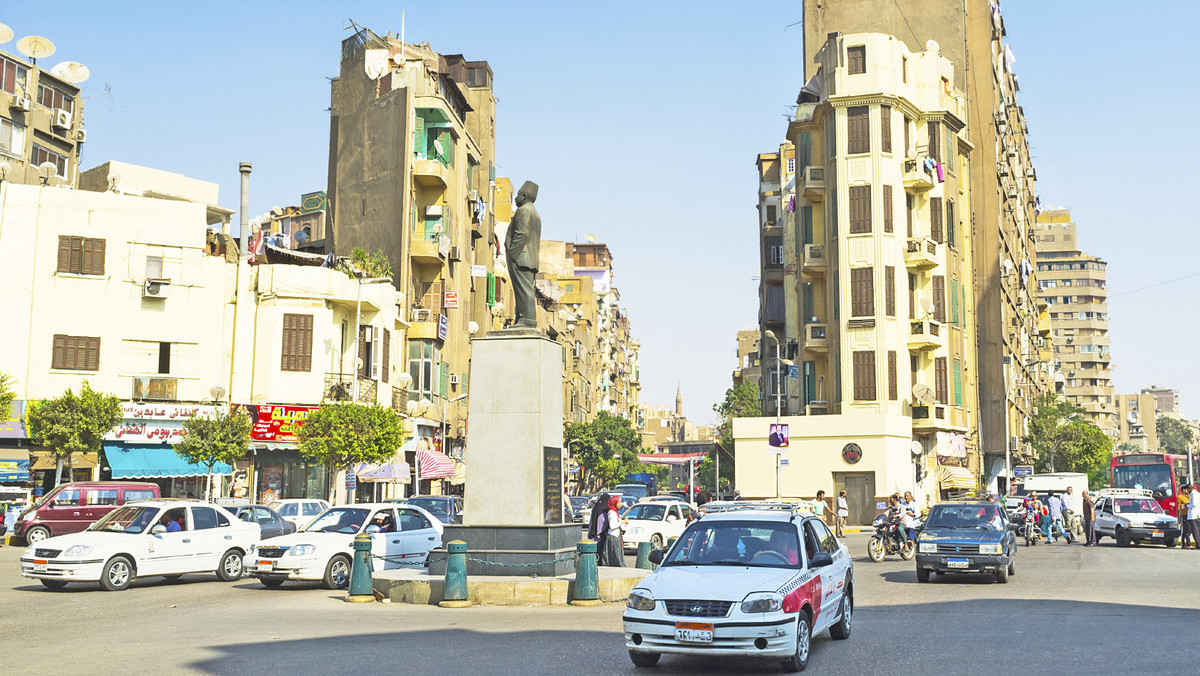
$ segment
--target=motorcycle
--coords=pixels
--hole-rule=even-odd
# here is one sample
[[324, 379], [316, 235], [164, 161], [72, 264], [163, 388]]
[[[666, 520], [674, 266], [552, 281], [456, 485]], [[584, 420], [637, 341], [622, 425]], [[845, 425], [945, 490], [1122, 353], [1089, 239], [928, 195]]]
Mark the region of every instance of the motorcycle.
[[880, 514], [872, 521], [876, 531], [868, 543], [868, 555], [871, 561], [876, 562], [882, 561], [885, 555], [898, 553], [903, 560], [912, 560], [915, 555], [915, 540], [905, 538], [901, 530], [903, 526], [898, 523], [889, 523], [886, 514]]
[[1044, 539], [1044, 535], [1038, 524], [1038, 516], [1032, 509], [1024, 509], [1021, 514], [1021, 532], [1025, 539], [1026, 546], [1031, 546], [1036, 544]]

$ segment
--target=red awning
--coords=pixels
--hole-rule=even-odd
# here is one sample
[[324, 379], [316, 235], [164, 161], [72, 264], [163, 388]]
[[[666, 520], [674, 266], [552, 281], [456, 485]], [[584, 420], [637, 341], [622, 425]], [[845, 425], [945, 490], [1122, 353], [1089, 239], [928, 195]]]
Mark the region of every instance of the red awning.
[[419, 470], [419, 476], [421, 480], [432, 479], [440, 479], [453, 477], [455, 473], [454, 461], [439, 451], [428, 449], [417, 449], [416, 453]]

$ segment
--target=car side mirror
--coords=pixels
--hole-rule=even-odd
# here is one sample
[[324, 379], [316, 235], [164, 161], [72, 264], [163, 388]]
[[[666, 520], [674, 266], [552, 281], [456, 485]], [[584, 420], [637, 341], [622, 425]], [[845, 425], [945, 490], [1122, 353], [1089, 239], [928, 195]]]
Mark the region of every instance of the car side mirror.
[[678, 518], [678, 517], [674, 515], [668, 515], [667, 517], [667, 521], [669, 522], [673, 522], [679, 519]]
[[831, 555], [825, 552], [819, 552], [813, 555], [810, 561], [810, 567], [813, 568], [823, 567], [832, 565], [833, 561]]
[[656, 549], [651, 551], [648, 556], [648, 560], [652, 563], [656, 565], [662, 564], [663, 556], [663, 550]]
[[157, 524], [151, 528], [151, 534], [157, 535], [162, 534], [167, 532], [167, 527], [161, 524]]
[[380, 532], [379, 526], [372, 524], [367, 527], [366, 531], [368, 534], [372, 534]]

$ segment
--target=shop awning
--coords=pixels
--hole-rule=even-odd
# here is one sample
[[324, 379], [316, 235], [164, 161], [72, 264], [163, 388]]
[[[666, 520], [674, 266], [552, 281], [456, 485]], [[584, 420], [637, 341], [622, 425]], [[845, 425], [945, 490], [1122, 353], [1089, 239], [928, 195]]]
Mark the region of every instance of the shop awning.
[[[70, 466], [76, 469], [90, 469], [98, 466], [98, 459], [96, 454], [79, 452], [72, 452], [69, 463], [66, 457], [63, 461], [63, 468]], [[30, 470], [54, 470], [56, 466], [56, 455], [48, 451], [35, 451], [30, 452]]]
[[464, 463], [455, 459], [454, 464], [455, 467], [453, 476], [449, 480], [452, 485], [462, 485], [465, 483], [466, 473], [465, 463]]
[[0, 448], [0, 482], [9, 483], [25, 483], [29, 481], [29, 457], [28, 450], [24, 448]]
[[977, 487], [977, 482], [975, 476], [968, 470], [964, 468], [952, 466], [941, 466], [939, 469], [938, 480], [942, 489], [973, 489]]
[[[103, 449], [114, 479], [131, 479], [173, 477], [205, 476], [209, 473], [207, 467], [188, 463], [168, 445], [128, 445], [104, 444]], [[213, 468], [212, 473], [216, 475], [232, 475], [232, 466], [218, 462]]]
[[454, 461], [439, 451], [428, 449], [418, 449], [416, 452], [420, 479], [440, 479], [453, 477], [455, 473]]
[[399, 460], [395, 460], [381, 465], [368, 464], [361, 466], [356, 472], [359, 481], [367, 483], [402, 483], [406, 484], [411, 482], [411, 469], [407, 463]]

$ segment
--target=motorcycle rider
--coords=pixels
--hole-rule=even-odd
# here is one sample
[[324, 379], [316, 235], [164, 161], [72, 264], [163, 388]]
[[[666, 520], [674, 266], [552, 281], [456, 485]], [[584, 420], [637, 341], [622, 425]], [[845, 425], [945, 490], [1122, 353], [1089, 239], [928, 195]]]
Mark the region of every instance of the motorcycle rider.
[[1043, 513], [1043, 506], [1036, 492], [1030, 492], [1026, 498], [1023, 518], [1027, 520], [1031, 519], [1035, 527], [1034, 530], [1040, 532], [1039, 529], [1042, 519]]
[[887, 523], [890, 527], [894, 527], [898, 534], [902, 546], [907, 540], [907, 533], [903, 525], [905, 513], [905, 508], [900, 498], [899, 494], [894, 493], [889, 498], [889, 504], [887, 512]]

